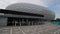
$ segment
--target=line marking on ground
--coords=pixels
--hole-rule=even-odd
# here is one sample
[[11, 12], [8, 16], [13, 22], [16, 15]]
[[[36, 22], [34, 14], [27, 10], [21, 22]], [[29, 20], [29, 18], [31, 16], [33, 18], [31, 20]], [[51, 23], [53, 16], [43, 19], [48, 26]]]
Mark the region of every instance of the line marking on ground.
[[23, 33], [24, 34], [26, 33], [20, 28], [19, 28]]
[[11, 34], [12, 34], [12, 28], [11, 26], [10, 33]]

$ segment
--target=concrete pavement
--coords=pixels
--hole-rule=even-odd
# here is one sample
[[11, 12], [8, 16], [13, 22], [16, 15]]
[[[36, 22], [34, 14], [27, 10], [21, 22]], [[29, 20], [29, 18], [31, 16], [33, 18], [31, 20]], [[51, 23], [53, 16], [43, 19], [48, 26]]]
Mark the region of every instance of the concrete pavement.
[[0, 28], [0, 34], [60, 34], [59, 31], [60, 33], [60, 26], [58, 25], [54, 25], [50, 23], [46, 23], [48, 24], [40, 25], [28, 26], [14, 26], [4, 27]]

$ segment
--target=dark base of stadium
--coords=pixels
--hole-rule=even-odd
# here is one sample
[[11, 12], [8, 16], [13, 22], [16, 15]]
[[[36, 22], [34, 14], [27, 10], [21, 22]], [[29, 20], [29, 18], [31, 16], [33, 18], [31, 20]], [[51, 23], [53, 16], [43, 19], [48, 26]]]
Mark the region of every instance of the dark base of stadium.
[[25, 18], [14, 18], [8, 17], [7, 24], [7, 26], [28, 26], [37, 25], [41, 25], [45, 23], [39, 22], [39, 20], [37, 19], [33, 19], [29, 18], [31, 19], [27, 18], [29, 19]]

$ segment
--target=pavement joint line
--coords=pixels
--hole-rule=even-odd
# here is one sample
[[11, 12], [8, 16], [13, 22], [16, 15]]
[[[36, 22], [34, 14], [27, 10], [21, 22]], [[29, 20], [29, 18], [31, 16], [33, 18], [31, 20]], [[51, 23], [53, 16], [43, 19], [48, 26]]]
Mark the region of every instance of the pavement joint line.
[[19, 28], [23, 33], [24, 34], [26, 33], [20, 28]]
[[11, 26], [10, 33], [11, 34], [12, 34], [12, 28]]

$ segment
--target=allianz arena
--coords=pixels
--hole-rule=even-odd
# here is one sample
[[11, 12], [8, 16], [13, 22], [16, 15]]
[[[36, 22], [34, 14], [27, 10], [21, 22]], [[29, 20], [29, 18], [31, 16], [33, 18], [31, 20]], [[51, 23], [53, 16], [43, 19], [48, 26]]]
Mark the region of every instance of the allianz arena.
[[55, 19], [55, 13], [49, 9], [45, 7], [33, 4], [25, 3], [14, 3], [16, 4], [12, 4], [8, 6], [4, 9], [0, 9], [0, 26], [16, 26], [29, 25], [35, 25], [40, 24], [44, 21], [50, 21]]

